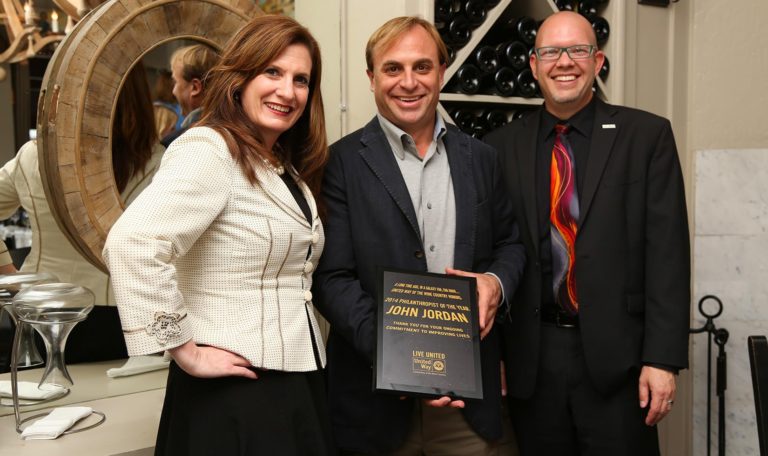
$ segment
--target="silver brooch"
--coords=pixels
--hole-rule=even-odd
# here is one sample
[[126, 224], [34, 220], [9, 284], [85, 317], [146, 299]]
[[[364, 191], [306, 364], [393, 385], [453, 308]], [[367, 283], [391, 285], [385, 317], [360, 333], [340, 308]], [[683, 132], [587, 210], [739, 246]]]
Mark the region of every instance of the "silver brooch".
[[177, 337], [181, 335], [181, 328], [178, 323], [187, 315], [182, 316], [177, 313], [166, 313], [158, 310], [154, 315], [154, 322], [147, 325], [145, 329], [147, 334], [155, 336], [159, 344], [164, 345], [171, 338]]

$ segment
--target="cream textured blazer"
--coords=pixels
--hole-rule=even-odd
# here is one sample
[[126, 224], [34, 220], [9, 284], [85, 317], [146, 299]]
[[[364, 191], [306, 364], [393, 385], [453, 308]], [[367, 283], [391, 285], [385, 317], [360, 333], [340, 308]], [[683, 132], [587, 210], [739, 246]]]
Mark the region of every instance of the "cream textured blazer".
[[[61, 230], [53, 216], [45, 195], [38, 164], [38, 153], [36, 141], [29, 141], [23, 145], [15, 157], [6, 163], [0, 170], [0, 219], [8, 218], [20, 207], [24, 208], [29, 216], [33, 237], [30, 252], [27, 256], [21, 270], [25, 272], [48, 272], [56, 275], [60, 281], [78, 284], [89, 289], [94, 293], [97, 305], [114, 305], [114, 300], [109, 288], [109, 276], [89, 263], [73, 246]], [[164, 148], [158, 143], [153, 150], [152, 156], [143, 173], [139, 173], [129, 181], [122, 195], [127, 204], [146, 186], [159, 165]], [[0, 251], [6, 250], [4, 243], [0, 240]], [[10, 262], [10, 257], [5, 261], [0, 255], [0, 261]]]
[[136, 355], [160, 352], [183, 344], [191, 339], [196, 343], [218, 347], [242, 355], [256, 367], [287, 371], [309, 371], [317, 369], [312, 343], [313, 336], [323, 367], [325, 363], [325, 350], [313, 309], [311, 291], [312, 273], [323, 248], [324, 236], [313, 195], [302, 181], [299, 185], [311, 209], [313, 223], [309, 224], [288, 188], [277, 174], [262, 167], [256, 169], [258, 184], [251, 185], [231, 155], [222, 137], [209, 127], [197, 127], [189, 130], [171, 144], [153, 181], [125, 212], [110, 231], [104, 251], [104, 257], [111, 274], [129, 354]]

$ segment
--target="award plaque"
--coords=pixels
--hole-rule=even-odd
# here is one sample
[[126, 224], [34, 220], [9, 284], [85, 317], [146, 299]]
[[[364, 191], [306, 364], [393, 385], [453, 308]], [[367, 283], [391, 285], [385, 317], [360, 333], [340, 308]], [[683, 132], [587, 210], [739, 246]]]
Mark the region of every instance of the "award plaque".
[[479, 326], [475, 278], [452, 276], [439, 274], [381, 269], [378, 294], [377, 349], [374, 391], [416, 396], [479, 399], [483, 398], [481, 371]]

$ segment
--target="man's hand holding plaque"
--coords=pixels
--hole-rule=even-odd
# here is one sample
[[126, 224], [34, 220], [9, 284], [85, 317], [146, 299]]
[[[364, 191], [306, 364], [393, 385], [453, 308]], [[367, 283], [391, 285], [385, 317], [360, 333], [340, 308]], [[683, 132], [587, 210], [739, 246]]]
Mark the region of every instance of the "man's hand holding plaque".
[[446, 274], [455, 276], [472, 277], [476, 279], [477, 283], [477, 294], [479, 313], [480, 338], [484, 339], [493, 326], [495, 318], [502, 296], [501, 286], [498, 279], [494, 276], [489, 274], [482, 274], [469, 272], [450, 268], [446, 268]]

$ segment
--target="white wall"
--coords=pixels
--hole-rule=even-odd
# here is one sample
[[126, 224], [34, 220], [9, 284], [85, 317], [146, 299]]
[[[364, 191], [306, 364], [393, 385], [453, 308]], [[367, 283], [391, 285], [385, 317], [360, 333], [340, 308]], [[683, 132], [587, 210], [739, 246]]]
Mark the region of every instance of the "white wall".
[[764, 23], [768, 17], [768, 3], [763, 0], [740, 0], [736, 2], [726, 2], [718, 0], [696, 0], [693, 7], [692, 65], [691, 80], [692, 93], [690, 106], [691, 120], [691, 149], [696, 150], [734, 148], [743, 149], [768, 147], [768, 128], [765, 123], [768, 112], [768, 34]]
[[[768, 282], [768, 259], [768, 136], [764, 121], [768, 115], [768, 34], [763, 23], [768, 16], [768, 3], [762, 0], [742, 0], [735, 3], [716, 0], [697, 0], [693, 3], [690, 55], [688, 148], [694, 153], [695, 175], [694, 297], [697, 302], [705, 294], [715, 294], [723, 300], [724, 314], [715, 323], [729, 330], [730, 337], [726, 347], [728, 355], [728, 387], [726, 391], [726, 434], [728, 455], [759, 455], [754, 404], [746, 343], [747, 335], [768, 335]], [[693, 438], [694, 454], [705, 454], [706, 338], [696, 337], [693, 351], [697, 369], [694, 384]], [[717, 422], [713, 421], [713, 455], [715, 450]]]

